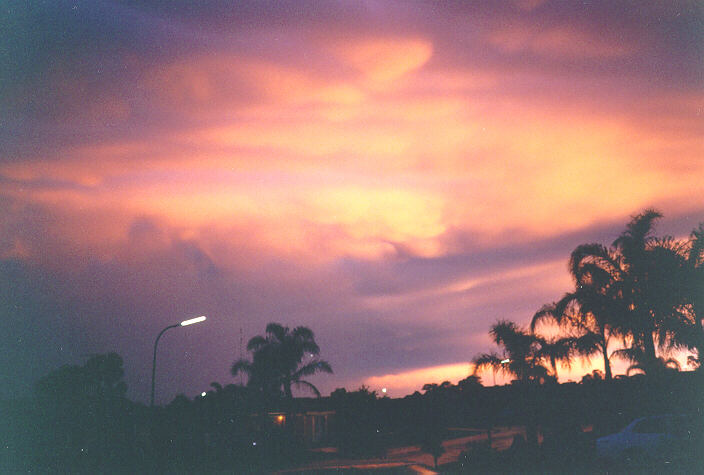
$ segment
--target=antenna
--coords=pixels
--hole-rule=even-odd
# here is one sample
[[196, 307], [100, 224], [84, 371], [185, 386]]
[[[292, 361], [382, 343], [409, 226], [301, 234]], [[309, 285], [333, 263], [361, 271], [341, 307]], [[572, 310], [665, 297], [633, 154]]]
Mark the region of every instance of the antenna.
[[[244, 359], [243, 358], [243, 330], [241, 326], [240, 328], [240, 360]], [[240, 374], [240, 386], [243, 386], [243, 375], [241, 371]]]

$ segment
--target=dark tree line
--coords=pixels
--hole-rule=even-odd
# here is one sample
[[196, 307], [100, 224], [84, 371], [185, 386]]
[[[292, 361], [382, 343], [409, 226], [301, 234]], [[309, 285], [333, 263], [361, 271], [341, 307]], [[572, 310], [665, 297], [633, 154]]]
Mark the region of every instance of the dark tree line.
[[242, 371], [248, 374], [247, 385], [211, 383], [210, 391], [191, 399], [181, 393], [167, 406], [150, 408], [127, 399], [122, 358], [115, 353], [93, 355], [82, 365], [64, 365], [37, 381], [30, 397], [13, 401], [0, 401], [0, 408], [7, 422], [0, 432], [0, 471], [80, 472], [91, 473], [122, 471], [144, 472], [202, 470], [262, 471], [295, 461], [305, 453], [301, 440], [290, 428], [271, 417], [272, 410], [294, 414], [306, 409], [293, 399], [292, 388], [301, 387], [320, 395], [316, 387], [304, 378], [319, 372], [331, 372], [330, 364], [318, 357], [320, 350], [310, 329], [300, 326], [292, 330], [273, 322], [266, 327], [266, 335], [253, 337], [247, 345], [253, 360], [238, 360], [232, 367], [233, 376]]
[[[339, 388], [325, 399], [307, 378], [317, 373], [332, 373], [331, 365], [322, 359], [313, 331], [301, 326], [292, 329], [271, 322], [263, 335], [253, 337], [246, 345], [252, 359], [240, 359], [231, 366], [232, 376], [247, 374], [246, 385], [212, 383], [209, 391], [192, 399], [180, 394], [168, 406], [151, 408], [127, 400], [122, 358], [114, 353], [93, 356], [83, 365], [63, 366], [38, 381], [31, 398], [1, 403], [6, 422], [2, 436], [0, 470], [73, 472], [227, 470], [257, 472], [291, 466], [310, 454], [288, 420], [308, 410], [334, 411], [335, 417], [324, 443], [336, 446], [344, 456], [361, 457], [382, 456], [389, 446], [417, 445], [439, 460], [443, 440], [452, 437], [447, 427], [472, 427], [487, 433], [490, 442], [495, 425], [524, 425], [532, 447], [542, 431], [548, 452], [570, 437], [583, 444], [581, 427], [592, 424], [595, 434], [610, 432], [636, 415], [672, 410], [695, 411], [702, 407], [702, 378], [704, 295], [704, 224], [695, 229], [686, 241], [652, 235], [659, 213], [649, 209], [634, 217], [612, 245], [582, 244], [571, 253], [568, 266], [575, 288], [536, 312], [528, 329], [503, 319], [493, 325], [489, 334], [502, 351], [482, 354], [474, 359], [476, 371], [486, 367], [512, 376], [517, 384], [501, 387], [483, 387], [475, 373], [459, 383], [426, 384], [422, 391], [395, 401], [363, 387], [354, 392]], [[598, 369], [583, 377], [582, 384], [557, 384], [559, 363], [568, 364], [578, 357], [603, 359], [604, 376]], [[682, 373], [669, 354], [683, 350], [690, 351], [689, 364], [699, 371]], [[611, 368], [613, 357], [629, 360], [631, 377], [616, 379]], [[544, 325], [556, 325], [561, 334], [549, 338], [537, 332]], [[310, 390], [318, 399], [293, 398], [295, 388]]]

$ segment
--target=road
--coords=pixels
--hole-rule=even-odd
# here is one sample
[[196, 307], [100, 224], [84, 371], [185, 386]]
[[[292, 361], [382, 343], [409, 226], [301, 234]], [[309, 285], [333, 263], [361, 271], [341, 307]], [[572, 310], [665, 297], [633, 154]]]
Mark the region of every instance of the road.
[[[278, 472], [279, 473], [296, 473], [314, 471], [339, 470], [351, 469], [364, 470], [391, 469], [399, 470], [404, 469], [409, 473], [435, 473], [432, 469], [434, 461], [431, 455], [421, 452], [420, 446], [406, 446], [389, 449], [385, 458], [378, 458], [361, 460], [357, 459], [334, 458], [315, 462], [295, 469]], [[468, 444], [486, 441], [488, 436], [485, 430], [481, 432], [477, 429], [462, 428], [452, 430], [458, 433], [466, 432], [471, 434], [450, 439], [443, 442], [445, 453], [438, 459], [438, 464], [453, 462], [457, 459], [461, 452], [465, 450]], [[524, 427], [497, 427], [492, 430], [492, 449], [503, 450], [510, 446], [516, 433], [525, 436]], [[328, 449], [322, 451], [336, 453], [336, 451]]]

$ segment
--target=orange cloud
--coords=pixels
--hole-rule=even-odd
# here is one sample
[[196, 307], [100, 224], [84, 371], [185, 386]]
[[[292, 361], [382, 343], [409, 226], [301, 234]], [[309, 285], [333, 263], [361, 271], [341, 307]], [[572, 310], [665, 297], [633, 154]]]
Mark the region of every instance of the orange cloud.
[[[666, 202], [671, 211], [685, 211], [694, 196], [704, 193], [701, 139], [693, 122], [701, 96], [651, 100], [655, 110], [672, 108], [670, 128], [659, 130], [651, 112], [634, 118], [584, 113], [582, 109], [559, 98], [518, 97], [507, 88], [505, 74], [454, 65], [425, 67], [436, 52], [432, 43], [422, 37], [331, 38], [311, 46], [330, 52], [339, 63], [309, 68], [227, 52], [190, 55], [151, 68], [145, 81], [165, 110], [195, 118], [197, 125], [155, 133], [145, 139], [82, 144], [58, 149], [31, 162], [3, 163], [0, 173], [21, 182], [63, 180], [86, 188], [67, 190], [57, 186], [6, 185], [4, 192], [64, 209], [107, 209], [125, 214], [162, 216], [174, 226], [193, 229], [220, 223], [250, 223], [263, 246], [318, 254], [322, 241], [329, 257], [348, 254], [378, 257], [394, 251], [389, 242], [400, 243], [425, 257], [446, 253], [440, 238], [447, 229], [471, 231], [478, 243], [487, 244], [510, 231], [521, 239], [544, 237], [626, 215], [645, 206]], [[572, 54], [560, 48], [585, 48], [584, 55], [621, 55], [627, 50], [608, 50], [604, 41], [565, 30], [536, 31], [519, 27], [495, 33], [496, 46], [518, 50], [532, 48], [559, 54]]]
[[[510, 228], [532, 237], [577, 229], [601, 220], [627, 215], [636, 209], [665, 200], [677, 211], [683, 211], [697, 191], [704, 192], [701, 164], [689, 163], [686, 169], [670, 166], [674, 161], [663, 158], [669, 138], [645, 133], [635, 124], [589, 116], [575, 116], [565, 107], [539, 112], [520, 102], [494, 104], [490, 109], [479, 100], [469, 105], [458, 96], [425, 98], [374, 97], [366, 106], [352, 105], [353, 114], [334, 122], [292, 106], [244, 114], [248, 121], [161, 136], [149, 141], [78, 146], [57, 151], [66, 159], [4, 164], [0, 173], [18, 180], [60, 179], [89, 186], [90, 190], [25, 189], [22, 196], [58, 206], [89, 210], [103, 205], [135, 214], [164, 215], [174, 224], [195, 227], [218, 222], [255, 221], [273, 237], [260, 239], [285, 245], [276, 228], [285, 222], [297, 249], [305, 248], [307, 236], [338, 227], [330, 253], [340, 251], [379, 256], [389, 251], [386, 241], [401, 242], [427, 256], [444, 252], [437, 239], [447, 229], [471, 229], [479, 241], [489, 242]], [[692, 157], [701, 152], [701, 143], [686, 135], [677, 143]], [[276, 114], [288, 114], [284, 122], [275, 122]]]
[[435, 383], [439, 384], [445, 381], [449, 381], [454, 384], [471, 374], [471, 365], [468, 363], [457, 363], [455, 364], [418, 368], [398, 373], [393, 373], [377, 376], [370, 377], [364, 380], [363, 384], [368, 386], [373, 390], [379, 391], [383, 388], [387, 388], [387, 394], [391, 397], [399, 397], [413, 392], [417, 390], [421, 390], [423, 385], [427, 383]]
[[433, 45], [427, 40], [412, 38], [390, 38], [367, 38], [359, 40], [332, 43], [332, 51], [346, 62], [355, 68], [374, 85], [383, 85], [394, 81], [422, 67], [431, 58], [433, 51]]
[[146, 76], [145, 84], [158, 99], [162, 107], [181, 109], [185, 108], [191, 113], [198, 111], [200, 116], [206, 116], [227, 108], [238, 107], [247, 107], [261, 103], [280, 102], [291, 102], [319, 94], [319, 88], [327, 86], [320, 79], [301, 69], [261, 59], [242, 56], [237, 54], [220, 52], [196, 55], [180, 58], [172, 62], [153, 67]]

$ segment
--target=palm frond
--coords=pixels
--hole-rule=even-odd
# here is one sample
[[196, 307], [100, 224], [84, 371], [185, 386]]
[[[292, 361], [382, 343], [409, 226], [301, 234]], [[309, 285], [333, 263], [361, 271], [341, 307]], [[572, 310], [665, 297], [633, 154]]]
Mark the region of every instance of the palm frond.
[[634, 246], [640, 246], [644, 247], [651, 238], [651, 234], [654, 228], [655, 221], [663, 216], [659, 211], [650, 208], [632, 217], [631, 221], [627, 225], [626, 230], [614, 241], [613, 245], [620, 248]]
[[700, 265], [704, 259], [704, 223], [700, 223], [697, 229], [693, 230], [690, 236], [690, 245], [688, 255], [688, 261], [690, 265], [694, 267]]
[[609, 249], [602, 245], [597, 243], [578, 245], [571, 254], [568, 266], [571, 275], [576, 279], [576, 283], [580, 282], [579, 278], [582, 274], [582, 268], [588, 263], [594, 263], [601, 266], [607, 273], [617, 273], [620, 267], [617, 259], [612, 254]]
[[503, 364], [501, 363], [502, 359], [495, 353], [485, 353], [475, 357], [472, 361], [473, 366], [474, 364], [474, 369], [472, 374], [476, 376], [479, 371], [484, 369], [489, 368], [495, 371], [503, 371]]
[[636, 363], [644, 360], [644, 354], [642, 350], [636, 347], [630, 347], [628, 348], [624, 348], [618, 349], [612, 352], [612, 356], [615, 356], [626, 360], [632, 362]]
[[557, 363], [560, 362], [564, 363], [569, 367], [571, 367], [570, 361], [573, 351], [573, 338], [569, 337], [565, 337], [547, 340], [547, 339], [540, 337], [536, 337], [539, 344], [539, 348], [535, 353], [535, 357], [539, 360], [544, 360], [548, 361], [553, 369], [553, 373], [557, 373]]
[[247, 349], [248, 351], [252, 351], [254, 352], [267, 345], [268, 341], [262, 336], [258, 335], [250, 339], [247, 345]]
[[576, 279], [579, 284], [587, 284], [595, 288], [603, 288], [613, 281], [615, 272], [617, 266], [615, 262], [609, 261], [609, 265], [605, 266], [601, 263], [597, 261], [584, 261], [581, 262], [576, 274], [575, 273]]
[[520, 329], [516, 323], [506, 320], [500, 320], [490, 328], [490, 333], [496, 344], [506, 346], [517, 346], [522, 339], [525, 333]]
[[558, 319], [558, 323], [563, 324], [565, 323], [565, 319], [570, 313], [574, 313], [573, 307], [579, 306], [579, 302], [578, 298], [579, 296], [577, 292], [569, 292], [564, 294], [560, 300], [554, 304], [554, 308], [553, 310], [557, 319]]
[[298, 380], [293, 383], [299, 389], [303, 387], [310, 389], [317, 397], [321, 397], [321, 394], [317, 388], [317, 387], [312, 384], [312, 383], [302, 380]]
[[318, 345], [313, 341], [309, 340], [305, 340], [300, 342], [300, 349], [304, 352], [305, 352], [309, 353], [313, 355], [317, 355], [320, 353], [320, 349]]
[[304, 340], [314, 340], [314, 334], [312, 330], [307, 327], [303, 326], [297, 326], [292, 332], [292, 336], [297, 339]]
[[556, 303], [550, 304], [545, 304], [536, 312], [531, 320], [530, 326], [530, 330], [534, 331], [539, 324], [543, 323], [554, 322], [558, 324], [561, 319], [561, 314], [556, 313]]
[[643, 365], [638, 363], [634, 363], [627, 368], [626, 373], [627, 376], [630, 376], [633, 372], [638, 371], [642, 372], [643, 374], [647, 373]]
[[282, 342], [285, 340], [286, 336], [289, 332], [288, 328], [283, 326], [279, 323], [271, 322], [266, 327], [266, 334], [274, 337], [278, 342]]
[[320, 372], [331, 373], [333, 372], [331, 366], [326, 361], [320, 360], [314, 360], [300, 367], [297, 371], [293, 373], [292, 378], [294, 380], [298, 379], [304, 376], [310, 376], [316, 373]]
[[571, 343], [575, 353], [586, 357], [590, 357], [596, 353], [601, 352], [601, 339], [600, 335], [593, 333], [587, 333], [579, 337], [572, 339]]
[[241, 373], [243, 373], [249, 376], [252, 371], [252, 364], [249, 360], [243, 359], [239, 359], [232, 364], [231, 371], [232, 376], [236, 376]]

